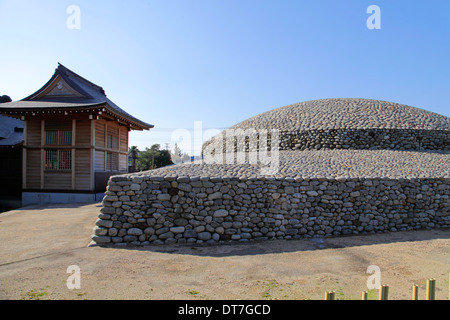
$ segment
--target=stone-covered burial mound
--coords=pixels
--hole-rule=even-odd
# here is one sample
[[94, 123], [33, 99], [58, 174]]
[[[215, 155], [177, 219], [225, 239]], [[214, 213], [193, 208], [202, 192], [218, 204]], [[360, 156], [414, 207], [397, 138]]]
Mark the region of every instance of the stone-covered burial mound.
[[273, 239], [293, 239], [316, 236], [332, 236], [430, 228], [450, 228], [450, 118], [417, 108], [384, 101], [361, 99], [327, 99], [299, 103], [268, 111], [233, 126], [204, 144], [204, 161], [171, 166], [144, 172], [110, 177], [92, 239], [98, 244], [131, 244], [135, 245], [185, 243], [194, 244]]

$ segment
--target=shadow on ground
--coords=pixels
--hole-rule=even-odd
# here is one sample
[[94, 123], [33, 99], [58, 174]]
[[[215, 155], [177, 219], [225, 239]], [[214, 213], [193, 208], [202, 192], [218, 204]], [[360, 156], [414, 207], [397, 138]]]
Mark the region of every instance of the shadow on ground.
[[109, 248], [175, 254], [180, 254], [215, 257], [242, 256], [307, 251], [340, 248], [346, 248], [403, 242], [410, 242], [425, 241], [437, 239], [450, 239], [450, 229], [389, 232], [361, 235], [354, 235], [334, 237], [316, 237], [293, 240], [269, 240], [259, 241], [237, 242], [218, 244], [203, 244], [199, 245], [185, 244], [135, 246], [133, 245], [100, 245], [100, 247]]
[[13, 213], [10, 211], [17, 210], [24, 211], [43, 210], [54, 209], [77, 208], [81, 208], [89, 205], [93, 205], [97, 204], [96, 207], [101, 208], [102, 206], [100, 202], [93, 202], [89, 203], [83, 202], [85, 203], [72, 203], [66, 204], [68, 203], [40, 204], [35, 204], [26, 206], [18, 207], [5, 207], [2, 211], [2, 207], [0, 205], [0, 214], [9, 213]]

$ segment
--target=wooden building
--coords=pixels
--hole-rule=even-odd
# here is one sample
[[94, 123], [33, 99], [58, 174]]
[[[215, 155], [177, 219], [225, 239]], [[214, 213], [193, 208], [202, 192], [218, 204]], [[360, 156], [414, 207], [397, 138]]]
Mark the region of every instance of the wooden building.
[[128, 169], [128, 138], [130, 130], [148, 130], [154, 126], [133, 117], [108, 99], [103, 89], [63, 66], [59, 64], [50, 80], [40, 89], [23, 100], [0, 104], [0, 113], [7, 116], [18, 118], [24, 121], [22, 157], [22, 204], [53, 202], [81, 202], [98, 200], [104, 193], [107, 181], [111, 175], [126, 173]]

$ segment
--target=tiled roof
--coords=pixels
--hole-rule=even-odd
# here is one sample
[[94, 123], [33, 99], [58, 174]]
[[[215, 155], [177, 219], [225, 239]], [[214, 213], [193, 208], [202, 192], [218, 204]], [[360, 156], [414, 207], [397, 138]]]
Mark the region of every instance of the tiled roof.
[[0, 146], [15, 146], [20, 145], [23, 141], [23, 132], [24, 124], [21, 120], [5, 116], [0, 116]]
[[[78, 75], [64, 66], [59, 64], [54, 74], [48, 82], [40, 89], [31, 95], [19, 101], [0, 104], [0, 111], [5, 110], [34, 110], [55, 108], [62, 109], [72, 109], [94, 107], [104, 105], [108, 111], [133, 123], [143, 129], [149, 129], [155, 127], [134, 117], [122, 109], [109, 99], [107, 97], [103, 88]], [[39, 97], [39, 95], [59, 76], [73, 89], [79, 93], [79, 96], [74, 97], [62, 96], [51, 96]]]

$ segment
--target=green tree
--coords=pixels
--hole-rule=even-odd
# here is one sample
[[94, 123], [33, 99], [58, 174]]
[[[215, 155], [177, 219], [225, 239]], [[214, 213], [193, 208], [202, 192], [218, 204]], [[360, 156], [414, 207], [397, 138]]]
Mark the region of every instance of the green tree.
[[131, 146], [128, 151], [129, 157], [131, 161], [131, 165], [130, 172], [136, 172], [136, 160], [138, 157], [140, 151], [138, 150], [137, 146]]
[[144, 171], [158, 168], [173, 164], [171, 160], [170, 154], [168, 150], [161, 150], [159, 144], [155, 144], [148, 148], [143, 151], [139, 151], [138, 155], [136, 159], [136, 171]]
[[1, 96], [0, 97], [0, 103], [3, 103], [10, 102], [13, 100], [7, 95], [3, 95]]
[[171, 156], [172, 161], [176, 164], [190, 162], [190, 156], [185, 152], [183, 153], [179, 146], [175, 143], [174, 150]]
[[178, 157], [182, 157], [182, 155], [183, 155], [181, 150], [177, 144], [178, 143], [175, 143], [174, 150], [173, 154]]

